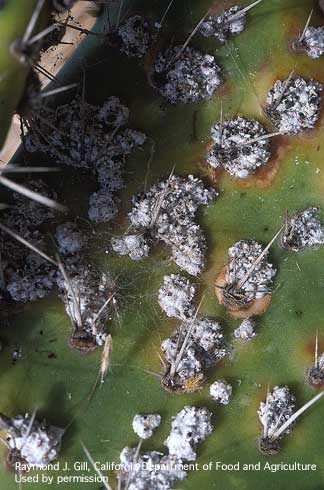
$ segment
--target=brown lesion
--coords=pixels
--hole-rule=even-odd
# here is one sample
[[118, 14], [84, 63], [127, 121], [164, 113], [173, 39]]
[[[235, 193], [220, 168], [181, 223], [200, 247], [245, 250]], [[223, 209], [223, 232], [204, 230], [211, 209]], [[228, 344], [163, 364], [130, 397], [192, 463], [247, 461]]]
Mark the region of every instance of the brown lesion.
[[222, 2], [220, 4], [219, 0], [214, 0], [214, 1], [211, 5], [208, 11], [208, 15], [213, 16], [220, 16], [225, 12], [223, 11], [228, 10], [232, 6], [235, 4], [227, 6], [226, 5], [226, 4]]
[[228, 293], [230, 285], [228, 283], [226, 279], [227, 271], [228, 269], [226, 265], [220, 272], [216, 278], [215, 283], [215, 290], [216, 296], [220, 304], [225, 306], [230, 315], [235, 318], [244, 319], [254, 316], [263, 314], [267, 309], [270, 303], [271, 299], [271, 295], [267, 294], [261, 298], [258, 298], [252, 301], [247, 303], [241, 302], [237, 299], [233, 298], [233, 301], [231, 301]]
[[191, 376], [185, 379], [181, 379], [177, 374], [171, 376], [169, 368], [161, 378], [161, 385], [163, 389], [169, 393], [181, 395], [182, 394], [188, 394], [196, 392], [201, 390], [205, 382], [205, 378], [203, 374], [199, 373], [196, 375]]
[[277, 439], [273, 439], [266, 437], [261, 437], [259, 440], [259, 450], [263, 455], [270, 456], [278, 454], [278, 453], [280, 449], [279, 441]]
[[92, 352], [98, 348], [98, 344], [96, 343], [96, 339], [85, 331], [81, 331], [77, 330], [78, 331], [74, 331], [69, 340], [69, 346], [74, 350], [76, 350], [84, 354], [88, 354], [88, 353]]

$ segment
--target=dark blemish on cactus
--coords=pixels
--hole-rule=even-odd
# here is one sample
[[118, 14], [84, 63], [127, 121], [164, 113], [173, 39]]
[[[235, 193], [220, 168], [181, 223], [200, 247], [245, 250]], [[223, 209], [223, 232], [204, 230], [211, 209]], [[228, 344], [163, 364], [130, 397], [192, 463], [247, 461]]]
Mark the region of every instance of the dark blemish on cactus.
[[192, 127], [191, 142], [195, 142], [198, 141], [197, 130], [197, 124], [198, 112], [196, 109], [193, 113], [192, 120]]
[[14, 349], [11, 354], [12, 363], [13, 365], [16, 364], [17, 361], [22, 358], [22, 349], [23, 348], [19, 347], [15, 349]]
[[301, 317], [303, 315], [303, 311], [301, 310], [296, 310], [295, 312], [296, 316]]

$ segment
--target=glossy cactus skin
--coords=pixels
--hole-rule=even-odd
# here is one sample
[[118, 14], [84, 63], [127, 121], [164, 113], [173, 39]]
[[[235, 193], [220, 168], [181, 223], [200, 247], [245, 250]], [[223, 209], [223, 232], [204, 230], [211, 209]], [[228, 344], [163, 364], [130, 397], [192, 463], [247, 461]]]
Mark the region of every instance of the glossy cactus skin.
[[[305, 375], [313, 364], [315, 337], [319, 332], [319, 355], [324, 351], [323, 303], [324, 246], [299, 252], [284, 249], [277, 240], [270, 249], [269, 259], [277, 270], [273, 285], [271, 302], [266, 312], [255, 318], [255, 336], [247, 342], [232, 335], [243, 321], [231, 317], [216, 299], [214, 287], [216, 278], [226, 263], [229, 248], [237, 241], [253, 239], [265, 246], [284, 223], [287, 209], [290, 216], [312, 206], [321, 206], [320, 217], [324, 222], [323, 110], [315, 128], [297, 136], [276, 136], [271, 141], [272, 159], [249, 179], [234, 179], [225, 170], [215, 171], [207, 166], [206, 157], [210, 143], [210, 128], [220, 122], [221, 102], [224, 120], [240, 116], [259, 120], [269, 132], [274, 131], [263, 110], [267, 94], [276, 80], [286, 80], [294, 66], [297, 74], [324, 83], [322, 59], [314, 60], [291, 49], [291, 43], [301, 32], [313, 5], [313, 1], [274, 0], [263, 2], [248, 13], [245, 30], [221, 46], [215, 39], [196, 36], [190, 41], [194, 47], [215, 56], [224, 82], [210, 100], [193, 104], [169, 106], [147, 82], [151, 58], [143, 63], [129, 59], [117, 49], [89, 36], [81, 48], [86, 61], [86, 97], [88, 102], [100, 105], [111, 95], [117, 95], [131, 110], [132, 126], [148, 135], [146, 146], [127, 160], [126, 185], [120, 195], [122, 202], [117, 220], [96, 230], [90, 253], [93, 262], [116, 278], [120, 294], [119, 315], [107, 326], [113, 338], [110, 369], [103, 383], [88, 402], [101, 362], [101, 350], [82, 356], [68, 346], [70, 324], [56, 293], [33, 304], [10, 306], [0, 333], [3, 349], [0, 354], [1, 390], [0, 411], [10, 416], [39, 407], [40, 412], [55, 426], [66, 427], [77, 417], [64, 438], [60, 461], [71, 464], [85, 459], [80, 442], [84, 442], [96, 461], [119, 461], [119, 453], [126, 445], [135, 446], [138, 440], [130, 426], [136, 413], [162, 413], [162, 423], [145, 447], [161, 449], [161, 442], [167, 437], [172, 417], [186, 405], [207, 406], [213, 413], [214, 431], [198, 450], [198, 464], [221, 461], [226, 465], [241, 463], [239, 471], [226, 467], [210, 471], [193, 471], [178, 485], [187, 490], [218, 487], [233, 490], [244, 488], [312, 490], [322, 487], [322, 402], [303, 415], [283, 441], [280, 453], [270, 457], [259, 454], [258, 444], [261, 428], [257, 413], [261, 401], [266, 399], [267, 386], [289, 386], [296, 397], [298, 407], [315, 395], [318, 389], [305, 382]], [[137, 262], [110, 251], [109, 238], [126, 232], [132, 196], [168, 178], [175, 164], [176, 175], [193, 174], [218, 191], [220, 196], [199, 214], [197, 219], [207, 238], [208, 249], [206, 269], [197, 279], [188, 276], [198, 290], [195, 308], [203, 296], [199, 316], [216, 318], [223, 326], [228, 345], [233, 347], [233, 356], [207, 372], [207, 381], [199, 392], [176, 395], [166, 392], [160, 387], [160, 380], [149, 372], [163, 372], [157, 354], [162, 340], [170, 336], [175, 328], [175, 321], [164, 314], [158, 303], [158, 292], [165, 275], [183, 273], [169, 258], [169, 250], [163, 246], [155, 248], [147, 258]], [[87, 198], [95, 186], [87, 177], [64, 169], [62, 175], [48, 179], [57, 190], [59, 200], [68, 205], [71, 219], [87, 216]], [[176, 31], [182, 43], [210, 6], [210, 0], [192, 2], [188, 14], [188, 5], [179, 3], [170, 10], [159, 38], [161, 45]], [[210, 399], [209, 388], [215, 380], [224, 380], [233, 387], [232, 399], [227, 407], [218, 406]], [[317, 470], [296, 472], [278, 468], [244, 471], [243, 464], [284, 464], [294, 461], [316, 464]], [[167, 5], [144, 0], [137, 2], [133, 12], [145, 15], [152, 25], [160, 20]], [[79, 52], [65, 70], [60, 82], [65, 84], [69, 77], [82, 81]], [[0, 475], [6, 490], [17, 490], [12, 476], [2, 463]], [[23, 156], [30, 165], [38, 163], [43, 155], [22, 152], [17, 161]], [[103, 470], [115, 490], [115, 471]], [[323, 18], [315, 9], [311, 24], [320, 25]], [[12, 354], [19, 346], [23, 355], [13, 365]], [[98, 485], [80, 484], [80, 489], [96, 490]], [[222, 10], [223, 2], [214, 2], [215, 9]], [[35, 490], [35, 486], [27, 483], [23, 488]], [[60, 488], [70, 490], [71, 484], [65, 483]], [[98, 29], [103, 29], [103, 19], [98, 21]], [[45, 490], [47, 486], [39, 484], [36, 489]]]

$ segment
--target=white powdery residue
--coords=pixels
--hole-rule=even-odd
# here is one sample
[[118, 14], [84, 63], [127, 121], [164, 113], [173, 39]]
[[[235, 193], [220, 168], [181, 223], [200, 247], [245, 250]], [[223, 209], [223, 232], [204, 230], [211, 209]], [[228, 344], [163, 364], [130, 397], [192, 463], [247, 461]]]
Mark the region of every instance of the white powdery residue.
[[123, 159], [137, 148], [145, 143], [146, 137], [143, 133], [127, 128], [116, 133], [112, 139], [109, 154], [111, 158], [101, 159], [96, 163], [96, 170], [98, 182], [100, 187], [98, 191], [92, 194], [89, 199], [89, 206], [88, 215], [91, 221], [95, 223], [105, 223], [114, 219], [118, 212], [118, 205], [120, 200], [115, 193], [123, 187], [123, 181], [122, 177], [123, 167]]
[[270, 148], [270, 139], [260, 139], [249, 145], [248, 142], [256, 139], [261, 138], [267, 134], [263, 126], [256, 120], [239, 117], [234, 119], [228, 120], [221, 124], [217, 124], [211, 128], [211, 134], [213, 143], [208, 153], [207, 158], [208, 164], [215, 168], [222, 166], [232, 175], [239, 178], [245, 178], [251, 175], [261, 166], [266, 164], [269, 160], [271, 155]]
[[225, 43], [227, 39], [231, 37], [231, 35], [236, 35], [240, 33], [244, 30], [245, 24], [245, 12], [231, 21], [231, 17], [236, 14], [241, 10], [241, 6], [234, 6], [224, 11], [222, 15], [218, 16], [211, 15], [207, 16], [200, 26], [199, 31], [204, 37], [215, 37], [221, 44]]
[[127, 19], [119, 28], [117, 33], [121, 40], [121, 45], [120, 50], [130, 57], [134, 57], [141, 58], [147, 53], [150, 44], [150, 40], [149, 25], [145, 18], [144, 18], [139, 15], [135, 15]]
[[246, 340], [250, 340], [256, 336], [256, 334], [254, 330], [255, 325], [254, 321], [249, 318], [248, 319], [244, 319], [240, 325], [234, 332], [234, 337], [238, 339]]
[[122, 468], [118, 475], [118, 479], [120, 480], [122, 487], [127, 485], [128, 490], [143, 490], [147, 489], [162, 490], [170, 490], [178, 482], [185, 479], [187, 473], [182, 468], [182, 461], [175, 456], [166, 455], [160, 452], [154, 451], [146, 452], [138, 454], [136, 448], [125, 447], [120, 454], [120, 460]]
[[69, 254], [75, 254], [79, 252], [83, 247], [85, 245], [86, 239], [83, 233], [79, 230], [75, 224], [71, 222], [67, 222], [57, 226], [55, 236], [56, 240], [58, 244], [59, 252], [64, 255]]
[[[177, 384], [183, 385], [186, 380], [193, 377], [200, 377], [203, 373], [203, 366], [201, 361], [193, 345], [189, 342], [185, 352], [180, 361], [177, 365], [175, 374], [173, 381]], [[164, 340], [161, 344], [161, 348], [165, 355], [166, 360], [171, 364], [176, 361], [177, 354], [179, 354], [179, 343], [181, 347], [181, 343], [179, 341], [179, 337], [176, 333], [175, 335], [168, 338]]]
[[244, 294], [246, 303], [250, 302], [263, 297], [270, 292], [269, 287], [276, 273], [271, 263], [268, 262], [267, 257], [268, 253], [265, 254], [249, 275], [246, 280], [247, 274], [263, 251], [263, 247], [257, 242], [253, 240], [242, 240], [237, 242], [229, 249], [228, 254], [229, 259], [226, 276], [226, 281], [228, 285], [235, 287], [239, 284], [241, 280], [246, 279], [240, 288]]
[[[194, 321], [194, 325], [191, 332], [191, 337], [193, 342], [201, 353], [204, 364], [208, 367], [216, 364], [226, 356], [227, 352], [225, 345], [224, 335], [222, 326], [214, 320], [207, 318], [196, 318]], [[184, 326], [184, 332], [187, 332], [190, 327], [193, 320], [188, 319]]]
[[[177, 329], [173, 335], [164, 340], [161, 344], [161, 348], [165, 355], [166, 360], [171, 364], [173, 364], [186, 338], [186, 346], [181, 359], [176, 368], [174, 380], [181, 385], [187, 380], [194, 376], [198, 376], [203, 377], [204, 370], [221, 361], [227, 354], [222, 326], [213, 320], [206, 318], [192, 318], [184, 321]], [[189, 328], [192, 331], [187, 339]]]
[[108, 98], [102, 106], [96, 106], [88, 103], [79, 98], [73, 99], [71, 103], [60, 106], [55, 111], [48, 109], [45, 105], [40, 112], [41, 118], [35, 118], [29, 122], [26, 140], [26, 146], [29, 151], [40, 151], [50, 156], [58, 163], [68, 165], [78, 169], [84, 169], [96, 175], [99, 186], [98, 191], [92, 194], [89, 201], [89, 217], [94, 223], [110, 222], [116, 215], [119, 201], [115, 194], [123, 187], [122, 175], [126, 156], [134, 151], [145, 143], [146, 137], [143, 133], [126, 127], [129, 117], [129, 109], [123, 105], [117, 97], [113, 96]]
[[108, 193], [114, 193], [122, 189], [124, 185], [123, 176], [124, 162], [119, 158], [113, 159], [105, 159], [104, 161], [100, 161], [96, 166], [96, 174], [98, 182], [100, 189], [104, 190]]
[[314, 364], [308, 371], [308, 379], [311, 385], [314, 386], [322, 386], [322, 385], [324, 381], [324, 353], [318, 355], [317, 361]]
[[170, 275], [164, 276], [163, 283], [158, 292], [158, 301], [161, 308], [166, 314], [169, 317], [177, 318], [183, 320], [193, 315], [194, 309], [192, 302], [195, 294], [195, 287], [191, 284], [189, 280], [179, 275], [172, 274]]
[[[175, 484], [186, 478], [187, 474], [183, 468], [184, 462], [196, 460], [196, 447], [210, 435], [213, 429], [211, 422], [211, 412], [206, 408], [202, 408], [185, 406], [172, 420], [170, 433], [164, 444], [168, 447], [169, 453], [165, 454], [157, 451], [141, 452], [139, 446], [134, 448], [125, 447], [120, 454], [121, 469], [118, 474], [119, 487], [131, 490], [171, 490]], [[153, 430], [160, 424], [161, 416], [154, 414], [148, 415], [136, 415], [133, 420], [133, 427], [136, 433], [143, 439], [151, 437]]]
[[[26, 143], [28, 151], [42, 151], [50, 155], [58, 162], [78, 168], [96, 169], [97, 165], [116, 156], [131, 152], [137, 146], [143, 144], [146, 136], [141, 133], [124, 126], [128, 123], [129, 111], [127, 107], [123, 105], [117, 97], [113, 96], [107, 99], [102, 106], [96, 106], [88, 103], [79, 98], [74, 99], [68, 104], [59, 106], [55, 112], [49, 111], [45, 106], [42, 110], [42, 119], [33, 121], [30, 128], [30, 132], [26, 137]], [[52, 126], [42, 126], [45, 117]], [[38, 134], [43, 134], [45, 130], [46, 140]]]
[[111, 244], [114, 251], [119, 255], [123, 256], [128, 255], [133, 260], [140, 260], [148, 256], [149, 252], [149, 247], [143, 234], [129, 234], [118, 237], [113, 237], [111, 240]]
[[[46, 465], [57, 459], [61, 448], [61, 441], [65, 430], [40, 422], [36, 419], [32, 422], [32, 417], [28, 414], [24, 415], [19, 415], [9, 421], [9, 427], [7, 431], [7, 440], [10, 448], [9, 452], [14, 454], [18, 453], [23, 460], [36, 468]], [[19, 461], [18, 455], [13, 457]]]
[[117, 133], [111, 146], [110, 151], [110, 155], [114, 157], [122, 157], [129, 154], [136, 149], [144, 144], [146, 140], [146, 135], [143, 133], [133, 129], [127, 128]]
[[[55, 214], [52, 208], [43, 205], [19, 193], [14, 192], [13, 195], [14, 200], [13, 204], [8, 211], [6, 210], [2, 218], [7, 227], [18, 232], [24, 233], [27, 228], [32, 230], [53, 218], [54, 218]], [[57, 194], [49, 188], [45, 182], [40, 179], [29, 181], [26, 187], [32, 191], [49, 198], [55, 200], [57, 199]]]
[[189, 346], [186, 350], [186, 352], [178, 364], [176, 370], [176, 374], [179, 378], [181, 382], [194, 377], [197, 379], [203, 375], [203, 367], [201, 362], [197, 355], [196, 351], [193, 347]]
[[304, 130], [313, 128], [318, 120], [321, 107], [321, 93], [323, 89], [323, 85], [318, 81], [311, 79], [307, 79], [299, 76], [290, 80], [276, 81], [273, 87], [268, 94], [267, 99], [267, 112], [273, 124], [277, 127], [280, 132], [287, 134], [297, 134], [303, 132]]
[[41, 299], [48, 295], [54, 286], [56, 278], [56, 272], [45, 259], [38, 260], [38, 255], [32, 254], [26, 258], [28, 261], [23, 269], [12, 273], [6, 285], [7, 290], [14, 301], [25, 303]]
[[[289, 387], [285, 386], [283, 387], [275, 386], [272, 391], [268, 394], [266, 402], [261, 402], [258, 414], [263, 427], [266, 428], [267, 433], [264, 435], [268, 438], [271, 438], [275, 433], [291, 416], [294, 412], [295, 404], [296, 400], [294, 395], [290, 393]], [[282, 435], [287, 434], [291, 431], [291, 426], [286, 429]]]
[[128, 121], [129, 117], [129, 109], [121, 103], [120, 99], [115, 96], [111, 96], [102, 106], [99, 110], [98, 115], [98, 119], [102, 121], [107, 125], [111, 126], [114, 128], [118, 128], [126, 125]]
[[190, 47], [182, 48], [182, 46], [175, 47], [166, 49], [157, 56], [154, 67], [153, 79], [154, 87], [158, 89], [163, 97], [167, 99], [170, 103], [175, 104], [180, 102], [185, 103], [189, 103], [210, 98], [221, 83], [219, 75], [220, 69], [213, 56], [202, 53]]
[[165, 442], [165, 444], [168, 448], [170, 455], [188, 461], [194, 461], [197, 457], [195, 449], [197, 444], [204, 441], [212, 432], [213, 428], [211, 421], [211, 412], [206, 408], [200, 408], [192, 406], [185, 406], [172, 420], [171, 431]]
[[118, 212], [117, 203], [118, 205], [119, 200], [104, 189], [100, 189], [99, 191], [94, 193], [90, 195], [89, 200], [89, 206], [88, 215], [91, 221], [95, 223], [101, 223], [108, 222], [115, 218]]
[[[0, 231], [1, 264], [6, 288], [14, 301], [24, 303], [42, 298], [49, 294], [55, 283], [56, 268], [37, 254], [30, 251], [30, 249], [10, 237], [5, 232]], [[32, 200], [18, 193], [13, 193], [13, 205], [2, 215], [2, 222], [11, 230], [19, 235], [32, 245], [41, 250], [46, 250], [46, 243], [39, 227], [54, 217], [54, 211], [50, 208]], [[56, 193], [50, 190], [42, 180], [38, 179], [28, 182], [29, 189], [51, 199], [57, 199]]]
[[318, 356], [317, 365], [319, 369], [324, 370], [324, 353], [322, 353], [322, 354]]
[[309, 248], [324, 244], [324, 229], [319, 217], [320, 207], [311, 207], [298, 213], [287, 219], [286, 226], [280, 238], [281, 243], [283, 247], [296, 251], [300, 251], [306, 248]]
[[[107, 335], [105, 325], [111, 314], [111, 308], [114, 303], [112, 297], [115, 291], [115, 283], [109, 275], [95, 271], [93, 267], [80, 261], [72, 257], [72, 261], [65, 260], [64, 265], [69, 279], [68, 283], [59, 273], [57, 281], [58, 286], [62, 293], [62, 298], [64, 302], [67, 315], [71, 318], [72, 324], [76, 327], [78, 332], [82, 331], [83, 338], [87, 338], [95, 344], [100, 346], [104, 344]], [[78, 321], [80, 315], [81, 317], [82, 325], [78, 327]], [[111, 298], [111, 301], [107, 304], [105, 303]], [[107, 306], [102, 310], [105, 304]], [[100, 316], [97, 315], [101, 311]]]
[[200, 227], [194, 220], [196, 212], [199, 206], [208, 204], [218, 195], [214, 189], [206, 189], [203, 185], [202, 181], [190, 175], [186, 178], [174, 176], [154, 186], [147, 192], [133, 198], [133, 208], [129, 215], [131, 225], [140, 233], [146, 232], [152, 241], [162, 241], [171, 247], [173, 260], [184, 270], [190, 274], [196, 276], [202, 271], [205, 265], [206, 243]]
[[210, 395], [212, 399], [222, 405], [228, 405], [230, 401], [232, 394], [232, 386], [225, 381], [223, 380], [216, 380], [210, 387]]
[[142, 439], [146, 439], [150, 438], [153, 434], [154, 430], [160, 425], [161, 421], [161, 416], [158, 414], [149, 414], [145, 415], [141, 414], [137, 414], [133, 419], [132, 427], [135, 433]]
[[[26, 138], [26, 146], [29, 151], [41, 151], [53, 157], [57, 163], [69, 165], [76, 168], [83, 168], [94, 169], [98, 160], [109, 158], [110, 154], [110, 148], [113, 143], [112, 135], [115, 128], [116, 115], [115, 110], [116, 104], [109, 104], [109, 100], [101, 107], [84, 102], [81, 98], [76, 98], [69, 103], [58, 107], [55, 112], [44, 107], [41, 112], [42, 119], [31, 122], [30, 131]], [[45, 117], [50, 125], [42, 122]], [[42, 134], [46, 134], [46, 139], [41, 137]], [[124, 113], [123, 105], [120, 110]], [[111, 113], [107, 110], [111, 107]]]
[[[31, 252], [25, 247], [19, 244], [17, 248], [14, 243], [11, 248], [11, 242], [8, 242], [5, 247], [2, 247], [2, 261], [7, 290], [14, 301], [25, 303], [31, 301], [35, 301], [48, 295], [54, 286], [56, 281], [56, 267], [38, 254]], [[45, 243], [40, 233], [36, 231], [32, 232], [26, 231], [23, 235], [25, 239], [41, 250], [45, 248]]]
[[297, 42], [298, 47], [305, 51], [310, 58], [316, 59], [320, 57], [324, 54], [324, 27], [318, 26], [320, 27], [308, 27], [305, 32], [303, 38], [301, 42]]
[[[205, 265], [205, 257], [207, 250], [207, 246], [203, 235], [200, 226], [193, 223], [187, 224], [187, 240], [185, 241], [181, 235], [175, 236], [170, 240], [171, 248], [171, 258], [181, 269], [193, 276], [198, 276], [201, 272]], [[169, 245], [169, 240], [167, 236], [162, 239]]]

